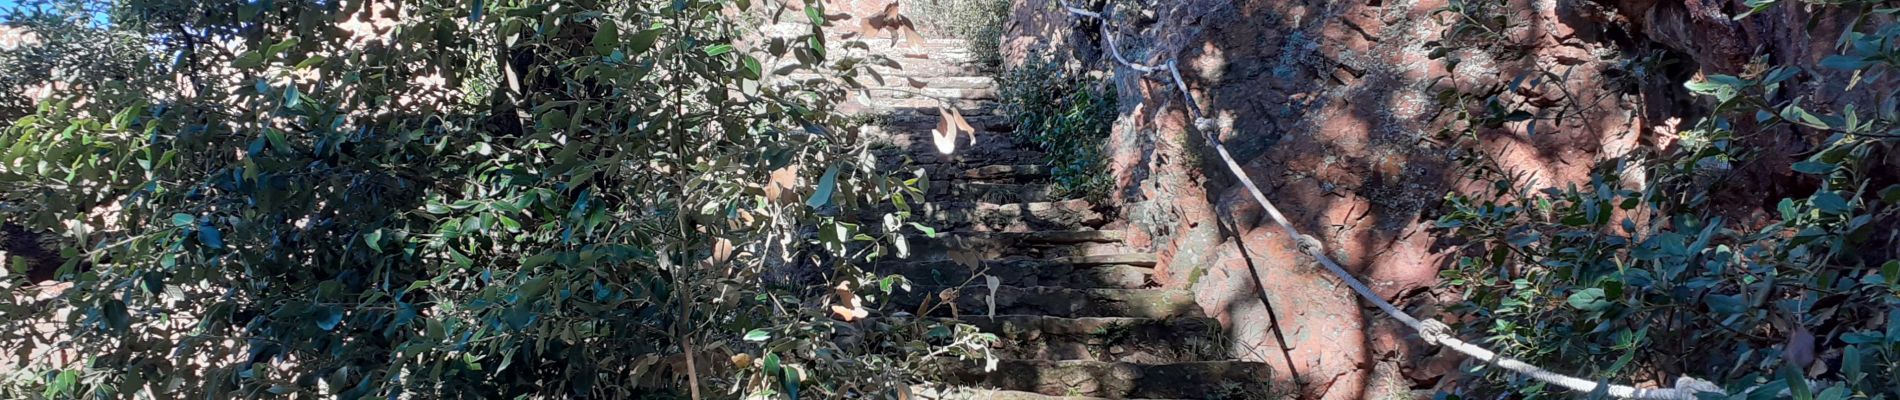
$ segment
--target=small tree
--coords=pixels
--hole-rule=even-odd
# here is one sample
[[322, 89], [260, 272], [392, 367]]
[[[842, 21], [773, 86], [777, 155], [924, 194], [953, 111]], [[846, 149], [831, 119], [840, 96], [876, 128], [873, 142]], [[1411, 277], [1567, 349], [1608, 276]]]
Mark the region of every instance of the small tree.
[[[837, 283], [892, 291], [892, 281], [858, 273], [848, 262], [878, 257], [903, 240], [904, 204], [922, 191], [877, 168], [850, 119], [834, 108], [868, 68], [893, 61], [836, 50], [816, 28], [795, 37], [763, 38], [750, 30], [759, 19], [797, 18], [824, 25], [822, 3], [793, 8], [743, 1], [213, 1], [127, 0], [110, 4], [110, 23], [73, 31], [43, 31], [49, 46], [83, 47], [90, 37], [137, 38], [130, 76], [119, 90], [58, 90], [0, 132], [0, 200], [8, 219], [61, 238], [64, 263], [46, 267], [71, 288], [52, 294], [13, 277], [0, 314], [0, 340], [25, 363], [0, 388], [3, 395], [207, 397], [294, 393], [330, 396], [521, 397], [692, 395], [737, 367], [750, 381], [729, 386], [747, 390], [792, 390], [812, 374], [882, 378], [868, 385], [809, 389], [871, 391], [902, 387], [918, 358], [872, 354], [886, 349], [832, 343], [829, 316], [810, 305], [850, 293], [825, 290]], [[980, 348], [967, 340], [921, 345], [956, 355]], [[102, 71], [85, 63], [71, 79], [90, 79]], [[796, 81], [781, 76], [802, 70], [822, 78]]]

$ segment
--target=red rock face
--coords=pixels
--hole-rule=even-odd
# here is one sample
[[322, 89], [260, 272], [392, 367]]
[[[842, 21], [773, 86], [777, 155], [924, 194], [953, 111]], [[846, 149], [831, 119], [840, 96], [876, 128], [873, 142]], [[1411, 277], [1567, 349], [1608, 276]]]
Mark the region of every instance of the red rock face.
[[[1194, 97], [1234, 156], [1298, 229], [1323, 241], [1331, 255], [1384, 297], [1426, 318], [1436, 317], [1432, 287], [1439, 269], [1454, 259], [1430, 223], [1446, 192], [1480, 193], [1489, 183], [1467, 180], [1453, 158], [1464, 151], [1484, 151], [1508, 173], [1526, 174], [1537, 189], [1587, 181], [1592, 166], [1658, 143], [1654, 128], [1666, 117], [1694, 113], [1679, 85], [1692, 74], [1740, 73], [1757, 47], [1783, 64], [1810, 68], [1831, 53], [1827, 43], [1806, 43], [1799, 40], [1836, 37], [1845, 17], [1821, 14], [1812, 37], [1798, 34], [1809, 15], [1793, 6], [1738, 22], [1723, 10], [1739, 10], [1740, 1], [1568, 0], [1512, 0], [1500, 11], [1514, 22], [1488, 51], [1466, 48], [1433, 58], [1427, 42], [1443, 39], [1450, 19], [1435, 16], [1446, 0], [1332, 2], [1316, 0], [1182, 0], [1123, 15], [1116, 31], [1125, 52], [1140, 61], [1177, 59]], [[1285, 383], [1300, 382], [1301, 398], [1408, 397], [1400, 391], [1446, 383], [1459, 359], [1440, 354], [1360, 301], [1345, 286], [1297, 251], [1191, 128], [1180, 95], [1166, 78], [1120, 70], [1114, 75], [1124, 108], [1107, 150], [1131, 244], [1152, 248], [1160, 257], [1158, 280], [1169, 287], [1195, 288], [1201, 306], [1227, 326], [1236, 357], [1270, 363]], [[1445, 124], [1437, 97], [1442, 91], [1501, 95], [1544, 118], [1479, 130], [1477, 147], [1454, 148], [1435, 135]], [[1074, 25], [1046, 0], [1016, 0], [1018, 24], [1005, 36], [1006, 43], [1064, 43], [1075, 49], [1097, 44], [1096, 25]], [[1613, 31], [1655, 48], [1672, 49], [1696, 64], [1675, 75], [1635, 79], [1627, 68], [1631, 51], [1610, 43]], [[1822, 103], [1867, 96], [1833, 84], [1800, 88]], [[1791, 158], [1769, 154], [1756, 176], [1786, 170]], [[1764, 134], [1782, 154], [1797, 154], [1805, 142]], [[1564, 76], [1564, 87], [1536, 83], [1540, 72]], [[1019, 60], [1034, 53], [1027, 44], [1006, 57]], [[1845, 79], [1822, 70], [1813, 78], [1834, 83]], [[1874, 86], [1893, 90], [1893, 80]]]

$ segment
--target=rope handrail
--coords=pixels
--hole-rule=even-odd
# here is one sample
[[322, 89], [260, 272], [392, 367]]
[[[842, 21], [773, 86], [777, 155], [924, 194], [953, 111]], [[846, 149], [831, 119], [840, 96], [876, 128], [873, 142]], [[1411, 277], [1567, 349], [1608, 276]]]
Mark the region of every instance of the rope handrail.
[[1147, 74], [1165, 69], [1185, 101], [1184, 105], [1194, 123], [1194, 127], [1220, 156], [1226, 167], [1242, 184], [1253, 198], [1288, 236], [1295, 239], [1300, 251], [1312, 257], [1352, 288], [1357, 295], [1371, 302], [1386, 314], [1416, 331], [1423, 340], [1430, 344], [1445, 347], [1497, 367], [1502, 368], [1552, 384], [1585, 393], [1603, 393], [1617, 398], [1667, 400], [1697, 400], [1697, 393], [1724, 393], [1722, 388], [1712, 382], [1687, 376], [1678, 377], [1673, 388], [1646, 389], [1626, 385], [1602, 383], [1550, 371], [1509, 356], [1502, 355], [1456, 337], [1449, 326], [1434, 319], [1421, 320], [1401, 310], [1380, 296], [1326, 255], [1323, 243], [1316, 238], [1300, 233], [1265, 195], [1234, 159], [1214, 132], [1217, 128], [1213, 120], [1203, 117], [1199, 106], [1188, 89], [1173, 57], [1158, 67], [1132, 63], [1123, 57], [1108, 26], [1113, 12], [1112, 5], [1100, 12], [1092, 12], [1061, 3], [1071, 15], [1102, 21], [1103, 37], [1113, 58], [1124, 67]]

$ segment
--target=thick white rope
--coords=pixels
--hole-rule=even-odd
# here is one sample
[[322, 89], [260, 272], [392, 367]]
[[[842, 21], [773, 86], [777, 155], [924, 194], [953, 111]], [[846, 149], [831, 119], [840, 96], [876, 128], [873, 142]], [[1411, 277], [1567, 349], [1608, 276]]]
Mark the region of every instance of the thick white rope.
[[1135, 64], [1122, 57], [1108, 26], [1108, 17], [1113, 15], [1112, 8], [1099, 13], [1091, 12], [1064, 4], [1070, 14], [1102, 21], [1103, 36], [1114, 59], [1126, 67], [1145, 74], [1165, 69], [1185, 101], [1185, 106], [1197, 129], [1249, 193], [1288, 236], [1295, 239], [1301, 251], [1315, 259], [1352, 288], [1359, 296], [1372, 303], [1385, 313], [1416, 331], [1425, 342], [1453, 350], [1495, 366], [1575, 391], [1589, 393], [1601, 391], [1612, 397], [1635, 399], [1674, 400], [1697, 400], [1696, 392], [1723, 393], [1723, 389], [1711, 382], [1687, 376], [1679, 377], [1674, 388], [1644, 389], [1626, 385], [1613, 385], [1556, 373], [1462, 340], [1453, 335], [1450, 327], [1434, 319], [1419, 320], [1391, 304], [1345, 270], [1325, 253], [1323, 243], [1314, 237], [1301, 234], [1264, 194], [1238, 164], [1214, 133], [1217, 127], [1212, 120], [1202, 116], [1200, 108], [1189, 91], [1173, 58], [1160, 67]]

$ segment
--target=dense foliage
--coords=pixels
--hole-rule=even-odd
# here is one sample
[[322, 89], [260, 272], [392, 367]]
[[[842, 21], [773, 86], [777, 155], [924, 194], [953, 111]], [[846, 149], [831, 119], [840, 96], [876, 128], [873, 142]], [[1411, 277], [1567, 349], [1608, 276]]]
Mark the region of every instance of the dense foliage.
[[[785, 18], [826, 24], [825, 7], [739, 0], [621, 1], [128, 1], [59, 3], [8, 16], [7, 24], [34, 29], [44, 44], [3, 55], [6, 88], [65, 81], [42, 98], [0, 98], [17, 115], [0, 130], [0, 203], [5, 220], [51, 239], [61, 263], [10, 258], [0, 290], [0, 348], [9, 349], [0, 396], [208, 398], [297, 394], [345, 397], [721, 397], [764, 392], [836, 398], [902, 390], [927, 356], [981, 355], [982, 343], [967, 327], [920, 320], [846, 326], [866, 304], [909, 285], [859, 272], [850, 264], [905, 251], [905, 232], [928, 230], [907, 220], [918, 180], [879, 170], [851, 120], [834, 109], [865, 69], [895, 62], [846, 50], [863, 44], [831, 44], [815, 27], [788, 37], [766, 37], [754, 29]], [[30, 282], [26, 270], [45, 271], [55, 282]], [[787, 79], [792, 73], [818, 73], [819, 79]]]
[[[1737, 398], [1892, 398], [1900, 391], [1900, 252], [1900, 181], [1896, 181], [1894, 147], [1900, 140], [1900, 95], [1873, 91], [1869, 101], [1832, 105], [1830, 112], [1810, 111], [1803, 97], [1786, 95], [1803, 75], [1810, 85], [1877, 85], [1900, 66], [1900, 25], [1889, 23], [1895, 11], [1851, 2], [1794, 2], [1803, 7], [1838, 7], [1862, 13], [1863, 24], [1847, 34], [1817, 71], [1793, 67], [1754, 68], [1742, 76], [1712, 75], [1685, 83], [1709, 116], [1688, 124], [1657, 127], [1665, 142], [1598, 165], [1587, 184], [1537, 190], [1526, 176], [1511, 174], [1482, 152], [1468, 153], [1465, 164], [1474, 179], [1489, 183], [1489, 192], [1450, 196], [1438, 226], [1466, 240], [1458, 264], [1442, 272], [1442, 287], [1463, 299], [1451, 309], [1471, 317], [1463, 329], [1502, 352], [1551, 368], [1608, 380], [1653, 379], [1664, 382], [1685, 375], [1718, 382]], [[1760, 200], [1765, 193], [1734, 193], [1733, 171], [1758, 162], [1760, 137], [1809, 132], [1814, 148], [1788, 167], [1797, 180], [1812, 183], [1811, 190]], [[1520, 88], [1562, 91], [1563, 75], [1535, 70], [1487, 98], [1448, 93], [1442, 98], [1465, 100], [1450, 133], [1469, 144], [1477, 130], [1553, 116], [1525, 113], [1510, 95]], [[1443, 44], [1477, 43], [1503, 29], [1506, 19], [1486, 17], [1484, 1], [1463, 1], [1446, 8], [1461, 35]], [[1515, 392], [1532, 397], [1572, 395], [1504, 371], [1480, 371], [1473, 393]], [[1855, 81], [1812, 83], [1814, 74], [1845, 70]]]
[[47, 3], [24, 1], [13, 5], [14, 11], [0, 34], [0, 121], [10, 121], [34, 113], [36, 96], [46, 96], [58, 91], [98, 91], [112, 94], [98, 97], [113, 99], [131, 97], [129, 91], [157, 84], [158, 76], [142, 73], [153, 63], [163, 62], [145, 49], [146, 39], [123, 31], [100, 29], [94, 20], [67, 17], [103, 13], [99, 4], [90, 2], [63, 2]]
[[906, 3], [920, 19], [923, 28], [927, 31], [963, 39], [976, 62], [984, 66], [994, 67], [1001, 64], [1000, 46], [1005, 24], [1010, 15], [1011, 2], [1007, 0], [924, 0]]
[[1103, 147], [1119, 112], [1115, 94], [1096, 80], [1071, 71], [1063, 64], [1045, 58], [1039, 62], [1031, 61], [1005, 71], [1000, 78], [1001, 96], [1004, 112], [1015, 121], [1015, 135], [1021, 140], [1037, 145], [1047, 153], [1046, 161], [1059, 196], [1098, 199], [1106, 195], [1113, 183], [1106, 169]]

